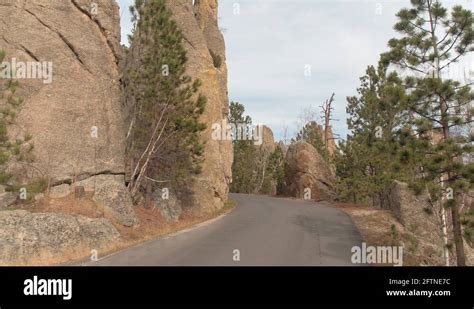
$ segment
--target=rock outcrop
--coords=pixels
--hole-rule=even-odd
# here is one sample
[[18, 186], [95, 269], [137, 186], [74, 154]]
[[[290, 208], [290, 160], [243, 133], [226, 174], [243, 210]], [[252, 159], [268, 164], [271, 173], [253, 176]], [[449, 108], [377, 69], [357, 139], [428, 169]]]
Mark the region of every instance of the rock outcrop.
[[11, 192], [6, 192], [4, 186], [0, 186], [0, 210], [4, 209], [8, 209], [8, 207], [14, 204], [17, 199], [17, 195]]
[[406, 229], [410, 233], [414, 236], [416, 243], [404, 245], [411, 247], [406, 249], [412, 254], [423, 258], [424, 265], [444, 265], [443, 250], [444, 246], [442, 238], [440, 224], [437, 220], [436, 215], [430, 211], [432, 208], [429, 202], [429, 198], [426, 193], [416, 196], [406, 183], [395, 181], [391, 188], [385, 208], [389, 208], [395, 216]]
[[[112, 219], [125, 226], [132, 226], [138, 223], [138, 221], [131, 206], [132, 204], [132, 199], [124, 185], [123, 176], [121, 175], [96, 175], [98, 176], [93, 176], [81, 181], [76, 182], [76, 187], [83, 187], [85, 191], [94, 191], [93, 201], [104, 206], [105, 214], [106, 218]], [[111, 205], [115, 205], [112, 208]]]
[[107, 219], [92, 219], [81, 216], [53, 213], [33, 213], [22, 210], [13, 211], [0, 211], [0, 265], [7, 265], [30, 264], [38, 261], [42, 264], [49, 261], [64, 260], [64, 256], [75, 256], [89, 254], [93, 250], [99, 251], [118, 239], [119, 233]]
[[[25, 182], [35, 178], [46, 178], [54, 185], [69, 184], [75, 180], [82, 180], [97, 175], [113, 177], [115, 184], [106, 188], [114, 191], [108, 194], [127, 195], [124, 176], [125, 131], [124, 112], [120, 103], [120, 88], [118, 80], [118, 63], [121, 57], [119, 8], [115, 0], [97, 0], [92, 3], [86, 0], [67, 0], [61, 1], [39, 0], [2, 0], [0, 14], [0, 48], [7, 52], [7, 61], [38, 63], [51, 65], [52, 81], [49, 83], [43, 79], [22, 79], [20, 95], [25, 101], [18, 116], [18, 123], [22, 125], [19, 131], [16, 127], [11, 129], [12, 134], [18, 136], [27, 132], [31, 134], [33, 138], [35, 160], [31, 168], [23, 166], [11, 166], [10, 171]], [[101, 200], [114, 214], [116, 208], [126, 209], [128, 223], [136, 221], [130, 199]], [[66, 195], [65, 187], [51, 190], [61, 196]], [[118, 222], [125, 218], [117, 217]], [[95, 189], [100, 189], [100, 182]]]
[[310, 196], [312, 200], [332, 200], [335, 198], [334, 189], [335, 178], [329, 166], [313, 146], [306, 142], [300, 141], [290, 145], [286, 153], [285, 162], [285, 178], [287, 187], [286, 190], [288, 195], [299, 198], [305, 198], [305, 193], [310, 192]]
[[[331, 127], [328, 128], [327, 139], [327, 147], [328, 153], [331, 157], [335, 154], [337, 150], [337, 146], [336, 144], [334, 135]], [[323, 129], [322, 133], [323, 139], [324, 137], [324, 131]]]
[[272, 131], [269, 127], [265, 126], [262, 126], [262, 143], [263, 144], [259, 145], [261, 149], [262, 150], [268, 153], [272, 153], [276, 148], [277, 146], [274, 139], [274, 135]]
[[260, 193], [272, 195], [276, 195], [277, 191], [277, 185], [275, 180], [268, 177], [267, 172], [268, 165], [270, 162], [270, 158], [272, 154], [275, 150], [277, 146], [274, 140], [274, 136], [272, 130], [266, 126], [261, 126], [261, 145], [255, 145], [256, 150], [255, 154], [256, 168], [255, 172], [257, 177], [256, 184], [255, 193]]
[[[425, 192], [417, 196], [413, 192], [405, 182], [394, 181], [387, 198], [383, 203], [383, 207], [389, 209], [406, 229], [406, 233], [410, 236], [405, 244], [405, 250], [411, 255], [420, 260], [422, 265], [445, 265], [444, 250], [444, 242], [442, 236], [440, 219], [433, 212], [433, 208], [429, 200], [429, 195]], [[464, 246], [468, 265], [474, 264], [474, 249], [466, 242]], [[451, 258], [455, 253], [451, 251]]]
[[182, 214], [182, 208], [179, 201], [172, 195], [165, 199], [164, 199], [160, 193], [160, 191], [156, 191], [153, 195], [153, 208], [156, 208], [165, 219], [169, 222], [177, 222]]
[[201, 118], [202, 122], [208, 124], [207, 128], [202, 134], [202, 139], [205, 143], [205, 151], [201, 174], [190, 181], [189, 188], [192, 193], [190, 204], [197, 206], [195, 210], [209, 212], [222, 208], [227, 199], [229, 187], [231, 180], [231, 169], [233, 157], [232, 143], [228, 140], [215, 140], [211, 138], [213, 123], [220, 123], [227, 118], [229, 101], [227, 91], [227, 68], [225, 60], [225, 45], [223, 36], [218, 27], [218, 7], [217, 0], [202, 0], [193, 2], [185, 0], [168, 1], [168, 6], [173, 13], [173, 17], [182, 31], [185, 38], [184, 44], [187, 50], [188, 61], [186, 74], [195, 79], [199, 79], [203, 82], [200, 91], [208, 99], [205, 111]]

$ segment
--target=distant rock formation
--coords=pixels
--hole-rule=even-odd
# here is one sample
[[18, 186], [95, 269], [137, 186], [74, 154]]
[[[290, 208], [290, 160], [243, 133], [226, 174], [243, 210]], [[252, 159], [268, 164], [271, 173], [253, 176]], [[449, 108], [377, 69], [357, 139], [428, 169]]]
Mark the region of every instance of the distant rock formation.
[[335, 138], [331, 127], [328, 128], [327, 136], [325, 135], [325, 131], [323, 126], [316, 123], [316, 127], [320, 135], [327, 150], [327, 152], [329, 156], [333, 156], [337, 149], [337, 146], [335, 142]]
[[[328, 138], [327, 142], [327, 146], [328, 154], [332, 157], [336, 153], [337, 149], [337, 144], [336, 144], [334, 135], [332, 130], [331, 127], [329, 127], [327, 136]], [[324, 131], [322, 131], [322, 134], [324, 138]]]
[[274, 136], [272, 130], [268, 127], [263, 125], [261, 128], [262, 130], [262, 141], [261, 145], [255, 145], [256, 149], [256, 155], [255, 159], [257, 164], [256, 165], [257, 170], [255, 171], [257, 178], [256, 184], [255, 193], [261, 193], [273, 195], [276, 195], [277, 191], [277, 185], [275, 179], [269, 179], [266, 174], [271, 155], [275, 150], [277, 146], [274, 140]]
[[286, 153], [285, 162], [285, 168], [286, 192], [291, 196], [299, 198], [305, 198], [305, 193], [310, 192], [310, 198], [317, 201], [324, 200], [333, 200], [335, 197], [334, 189], [335, 177], [329, 166], [315, 148], [307, 142], [300, 141], [290, 145]]
[[232, 142], [228, 140], [213, 140], [211, 136], [213, 123], [221, 123], [223, 119], [227, 119], [229, 103], [227, 89], [227, 68], [225, 60], [225, 45], [223, 36], [218, 27], [218, 5], [217, 0], [199, 0], [193, 5], [192, 1], [182, 0], [168, 1], [168, 6], [172, 12], [175, 20], [182, 31], [185, 38], [185, 44], [188, 59], [187, 68], [187, 74], [194, 79], [199, 79], [203, 82], [199, 91], [207, 98], [207, 105], [201, 120], [209, 126], [202, 134], [202, 139], [205, 143], [204, 161], [202, 165], [202, 173], [191, 180], [189, 186], [192, 193], [190, 204], [196, 206], [196, 211], [210, 212], [222, 208], [227, 199], [231, 177], [231, 169], [233, 157]]
[[263, 125], [262, 128], [262, 144], [258, 146], [261, 146], [259, 147], [265, 149], [266, 152], [271, 153], [275, 150], [277, 146], [274, 139], [274, 135], [272, 129], [267, 126]]
[[[126, 196], [124, 173], [125, 132], [124, 113], [120, 104], [120, 89], [118, 81], [118, 63], [121, 57], [119, 8], [115, 0], [96, 0], [94, 8], [89, 0], [45, 1], [3, 0], [0, 12], [0, 48], [7, 52], [7, 61], [50, 63], [52, 67], [52, 82], [48, 83], [40, 79], [20, 79], [21, 89], [20, 96], [25, 100], [17, 119], [19, 126], [12, 127], [11, 132], [17, 136], [29, 131], [33, 138], [35, 160], [32, 166], [11, 166], [9, 171], [26, 181], [36, 178], [45, 178], [54, 186], [101, 176], [91, 189], [98, 192], [106, 187], [110, 195]], [[118, 222], [128, 226], [137, 223], [130, 199], [99, 199]]]

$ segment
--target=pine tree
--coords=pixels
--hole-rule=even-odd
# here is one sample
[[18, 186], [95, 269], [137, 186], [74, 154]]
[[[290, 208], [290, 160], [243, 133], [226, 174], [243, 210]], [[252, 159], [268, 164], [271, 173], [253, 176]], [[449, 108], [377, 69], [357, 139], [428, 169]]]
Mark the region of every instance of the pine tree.
[[[256, 186], [256, 170], [257, 172], [256, 159], [257, 151], [252, 140], [243, 140], [233, 139], [234, 159], [232, 169], [232, 183], [230, 187], [230, 192], [241, 193], [254, 193]], [[237, 128], [245, 126], [248, 127], [252, 125], [252, 120], [250, 116], [244, 115], [245, 111], [245, 106], [237, 102], [231, 102], [230, 104], [229, 123], [234, 125]]]
[[[28, 193], [26, 201], [30, 201], [35, 194], [42, 192], [46, 189], [46, 179], [40, 178], [33, 180], [28, 183], [23, 183], [17, 178], [24, 178], [18, 175], [14, 175], [8, 172], [8, 167], [10, 163], [29, 164], [34, 161], [32, 135], [27, 132], [23, 132], [22, 130], [13, 137], [9, 135], [9, 127], [16, 123], [18, 112], [22, 105], [23, 101], [17, 94], [20, 85], [18, 81], [13, 79], [6, 79], [0, 78], [0, 185], [5, 186], [7, 191], [18, 192], [20, 188], [26, 188]], [[6, 59], [6, 53], [0, 49], [0, 64]]]
[[277, 146], [270, 156], [268, 165], [266, 171], [264, 183], [262, 189], [260, 193], [267, 194], [273, 194], [272, 190], [276, 185], [276, 195], [283, 194], [285, 189], [285, 183], [284, 160], [284, 154], [282, 148]]
[[[408, 160], [413, 160], [413, 157], [422, 158], [421, 162], [423, 179], [429, 182], [432, 196], [444, 201], [444, 206], [451, 210], [454, 240], [458, 265], [465, 265], [465, 259], [459, 212], [460, 197], [472, 187], [474, 167], [472, 163], [467, 162], [463, 159], [472, 152], [472, 136], [462, 136], [452, 134], [456, 129], [471, 123], [473, 110], [471, 106], [474, 95], [469, 84], [463, 86], [460, 81], [447, 78], [450, 66], [454, 65], [468, 53], [474, 50], [473, 16], [471, 11], [458, 6], [453, 7], [450, 15], [438, 0], [411, 0], [412, 8], [402, 9], [397, 15], [399, 22], [393, 27], [402, 37], [389, 40], [390, 51], [381, 56], [384, 64], [390, 64], [403, 71], [407, 76], [404, 81], [408, 94], [407, 109], [410, 114], [410, 124], [402, 135], [405, 146], [404, 156]], [[441, 137], [439, 141], [433, 142], [431, 135], [438, 132]]]
[[369, 65], [364, 76], [360, 78], [361, 84], [357, 91], [359, 96], [348, 97], [346, 111], [349, 116], [347, 121], [348, 127], [351, 132], [347, 140], [339, 145], [341, 152], [336, 154], [335, 159], [337, 174], [340, 180], [337, 187], [341, 196], [355, 203], [359, 202], [364, 203], [370, 202], [374, 206], [381, 206], [394, 179], [405, 180], [413, 176], [409, 167], [402, 169], [398, 158], [399, 146], [397, 137], [406, 120], [406, 115], [404, 111], [406, 100], [405, 90], [398, 75], [394, 73], [387, 73], [387, 67], [380, 63], [377, 68]]
[[204, 146], [199, 137], [206, 125], [198, 120], [205, 110], [206, 98], [199, 94], [200, 80], [193, 80], [185, 74], [187, 61], [186, 52], [183, 42], [184, 38], [164, 0], [137, 0], [131, 10], [135, 27], [130, 48], [127, 52], [130, 60], [124, 66], [122, 78], [127, 106], [132, 109], [127, 142], [128, 165], [130, 176], [129, 188], [133, 196], [141, 192], [165, 185], [184, 188], [183, 184], [189, 176], [200, 172], [202, 157]]
[[326, 147], [324, 139], [324, 131], [322, 127], [314, 121], [311, 121], [306, 124], [303, 127], [297, 134], [295, 138], [291, 142], [293, 143], [299, 141], [305, 141], [313, 146], [324, 159], [325, 161], [329, 161], [329, 153]]

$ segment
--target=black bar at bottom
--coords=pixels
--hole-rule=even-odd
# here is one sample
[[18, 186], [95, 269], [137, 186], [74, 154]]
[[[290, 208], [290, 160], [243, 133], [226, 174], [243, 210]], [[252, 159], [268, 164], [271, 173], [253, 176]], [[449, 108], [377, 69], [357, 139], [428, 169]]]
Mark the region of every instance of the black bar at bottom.
[[[48, 305], [62, 307], [70, 305], [95, 304], [244, 304], [382, 304], [393, 305], [416, 304], [420, 306], [432, 308], [436, 305], [457, 305], [445, 308], [474, 308], [474, 268], [408, 267], [0, 267], [0, 308], [7, 309], [13, 304]], [[34, 279], [72, 279], [72, 292], [70, 300], [64, 300], [64, 295], [25, 295], [25, 280]], [[399, 291], [406, 291], [404, 296], [388, 296], [387, 293], [404, 293]], [[37, 281], [36, 292], [41, 284]]]

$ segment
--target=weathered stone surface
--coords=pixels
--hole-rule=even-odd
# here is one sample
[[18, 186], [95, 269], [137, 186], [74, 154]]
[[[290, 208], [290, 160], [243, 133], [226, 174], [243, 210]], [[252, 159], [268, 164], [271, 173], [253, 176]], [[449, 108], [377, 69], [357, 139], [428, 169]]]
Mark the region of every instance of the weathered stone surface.
[[[401, 223], [405, 226], [407, 230], [415, 241], [411, 244], [405, 244], [411, 246], [408, 250], [423, 260], [423, 265], [445, 265], [444, 250], [444, 242], [442, 237], [441, 222], [431, 210], [432, 206], [429, 201], [429, 197], [426, 192], [416, 196], [406, 183], [394, 181], [387, 200], [383, 206], [390, 209]], [[467, 264], [474, 265], [474, 249], [465, 240], [464, 248]], [[451, 260], [455, 255], [455, 251], [450, 250]]]
[[182, 213], [182, 208], [177, 198], [173, 195], [169, 195], [167, 199], [163, 199], [160, 191], [156, 191], [153, 195], [153, 199], [154, 209], [159, 210], [162, 216], [168, 221], [174, 222], [178, 221]]
[[82, 186], [75, 186], [74, 189], [74, 194], [75, 198], [81, 198], [85, 196], [85, 188]]
[[93, 249], [98, 250], [114, 241], [119, 237], [119, 233], [107, 219], [92, 219], [81, 216], [75, 216], [63, 214], [49, 213], [33, 213], [23, 210], [16, 210], [12, 211], [0, 211], [0, 265], [27, 263], [31, 260], [37, 260], [43, 257], [52, 259], [59, 258], [64, 254], [72, 254], [81, 250], [88, 252]]
[[304, 198], [305, 188], [311, 189], [311, 199], [316, 200], [332, 200], [335, 198], [334, 189], [335, 178], [329, 166], [313, 146], [303, 141], [299, 141], [290, 145], [287, 151], [285, 159], [285, 178], [287, 186], [287, 194], [300, 198]]
[[[98, 0], [93, 3], [87, 0], [67, 0], [61, 1], [39, 0], [9, 0], [2, 2], [0, 13], [0, 48], [5, 50], [7, 54], [6, 62], [15, 57], [17, 61], [42, 62], [52, 62], [52, 83], [45, 83], [38, 79], [30, 79], [20, 80], [22, 91], [18, 94], [25, 100], [17, 119], [25, 132], [16, 132], [14, 127], [11, 132], [15, 135], [30, 132], [33, 138], [35, 160], [33, 169], [16, 168], [24, 180], [39, 177], [51, 177], [52, 184], [57, 184], [94, 175], [109, 174], [98, 179], [104, 184], [95, 183], [100, 188], [96, 193], [96, 199], [104, 203], [118, 219], [128, 225], [135, 220], [131, 201], [127, 196], [123, 178], [120, 184], [115, 175], [124, 174], [125, 137], [126, 131], [125, 112], [120, 102], [120, 92], [118, 63], [121, 57], [119, 8], [115, 0]], [[53, 197], [61, 197], [66, 194], [65, 185], [52, 188]]]
[[13, 204], [14, 204], [17, 198], [17, 195], [11, 192], [6, 192], [3, 186], [0, 186], [0, 210], [5, 209], [6, 209]]
[[264, 125], [263, 127], [262, 125], [263, 130], [262, 137], [262, 145], [260, 145], [260, 148], [266, 152], [271, 153], [276, 149], [276, 146], [273, 133], [271, 129], [268, 127]]
[[[213, 123], [220, 123], [227, 118], [228, 110], [227, 79], [227, 67], [225, 61], [225, 46], [223, 36], [218, 27], [217, 0], [200, 0], [193, 6], [192, 1], [182, 0], [168, 1], [168, 6], [173, 13], [173, 17], [182, 31], [185, 37], [184, 43], [187, 50], [188, 63], [186, 73], [194, 79], [199, 79], [203, 82], [200, 91], [207, 99], [206, 109], [200, 120], [209, 125], [202, 134], [202, 138], [205, 142], [205, 152], [202, 173], [197, 177], [193, 178], [189, 185], [190, 191], [192, 192], [191, 203], [202, 211], [211, 211], [222, 208], [227, 198], [229, 185], [231, 181], [231, 169], [233, 157], [232, 144], [229, 140], [213, 140], [211, 136]], [[215, 67], [211, 52], [222, 60], [220, 67]]]
[[37, 202], [41, 200], [45, 197], [45, 194], [43, 193], [38, 193], [40, 194], [36, 194], [34, 198], [35, 201]]
[[50, 190], [49, 195], [49, 197], [54, 198], [61, 198], [66, 196], [69, 195], [70, 191], [70, 185], [68, 184], [63, 184], [61, 185], [52, 187]]
[[[327, 146], [328, 152], [330, 156], [334, 156], [337, 150], [337, 146], [336, 144], [334, 135], [331, 127], [328, 128], [327, 139]], [[324, 130], [322, 130], [322, 133], [324, 139]]]
[[260, 193], [272, 195], [276, 195], [277, 189], [277, 185], [275, 179], [269, 179], [266, 174], [271, 154], [275, 151], [276, 147], [272, 130], [266, 126], [262, 126], [262, 141], [261, 145], [255, 145], [256, 151], [255, 156], [256, 163], [256, 168], [255, 172], [257, 177], [257, 181], [255, 191], [255, 193]]
[[104, 206], [105, 213], [106, 217], [116, 221], [125, 226], [132, 226], [138, 223], [138, 220], [134, 212], [131, 198], [125, 184], [124, 175], [97, 175], [78, 182], [74, 185], [84, 187], [85, 191], [94, 191], [93, 200]]
[[414, 237], [416, 243], [410, 244], [405, 244], [413, 247], [408, 249], [413, 254], [418, 255], [423, 259], [425, 265], [444, 265], [443, 251], [444, 245], [441, 232], [441, 226], [435, 215], [429, 211], [432, 208], [429, 202], [429, 198], [426, 193], [416, 196], [406, 183], [395, 181], [392, 186], [385, 207], [391, 210], [397, 218]]
[[[113, 172], [124, 172], [124, 131], [123, 113], [119, 99], [120, 93], [117, 63], [120, 53], [120, 29], [119, 8], [114, 0], [97, 0], [97, 15], [92, 16], [91, 2], [86, 0], [69, 0], [61, 1], [39, 0], [11, 0], [3, 2], [0, 12], [0, 48], [6, 50], [8, 62], [14, 57], [18, 61], [41, 62], [52, 62], [52, 82], [48, 84], [39, 79], [28, 79], [20, 80], [22, 88], [20, 95], [24, 101], [18, 120], [24, 130], [32, 134], [35, 148], [35, 169], [31, 169], [23, 176], [32, 177], [43, 175], [50, 175], [55, 183], [83, 174], [96, 174], [104, 171]], [[97, 138], [92, 137], [93, 126], [97, 128]]]

